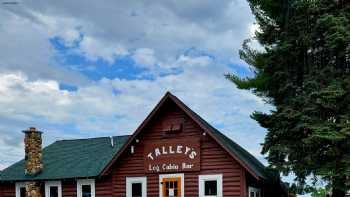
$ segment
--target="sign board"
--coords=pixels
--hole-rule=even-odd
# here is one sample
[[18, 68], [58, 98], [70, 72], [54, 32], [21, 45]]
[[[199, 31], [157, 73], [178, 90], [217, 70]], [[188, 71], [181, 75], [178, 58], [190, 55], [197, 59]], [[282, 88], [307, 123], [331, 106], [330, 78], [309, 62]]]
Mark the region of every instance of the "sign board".
[[171, 139], [168, 140], [163, 140], [155, 142], [156, 143], [146, 144], [144, 148], [144, 160], [146, 174], [147, 173], [178, 172], [199, 171], [200, 169], [200, 139], [187, 139], [185, 140]]

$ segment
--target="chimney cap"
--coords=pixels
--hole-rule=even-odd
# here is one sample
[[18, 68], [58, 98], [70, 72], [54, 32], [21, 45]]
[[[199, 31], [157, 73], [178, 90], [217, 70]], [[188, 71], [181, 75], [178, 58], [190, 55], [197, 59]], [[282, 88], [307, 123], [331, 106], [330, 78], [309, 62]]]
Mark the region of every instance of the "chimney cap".
[[23, 130], [24, 133], [28, 133], [33, 132], [41, 133], [43, 132], [38, 130], [34, 127], [29, 127], [27, 130]]

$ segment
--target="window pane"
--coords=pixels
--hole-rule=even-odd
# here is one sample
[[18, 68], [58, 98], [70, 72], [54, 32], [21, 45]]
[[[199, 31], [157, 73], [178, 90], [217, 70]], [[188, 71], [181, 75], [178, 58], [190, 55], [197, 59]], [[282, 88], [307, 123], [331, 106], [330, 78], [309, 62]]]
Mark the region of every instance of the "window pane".
[[166, 196], [169, 196], [169, 189], [166, 189]]
[[142, 183], [132, 183], [132, 197], [142, 197]]
[[91, 185], [82, 185], [82, 197], [91, 197]]
[[58, 197], [58, 187], [56, 186], [51, 186], [50, 189], [50, 196], [48, 197]]
[[166, 188], [169, 188], [169, 182], [166, 182]]
[[26, 191], [25, 187], [21, 187], [20, 190], [20, 197], [26, 197]]
[[217, 195], [217, 181], [215, 180], [211, 180], [213, 181], [205, 181], [205, 195]]

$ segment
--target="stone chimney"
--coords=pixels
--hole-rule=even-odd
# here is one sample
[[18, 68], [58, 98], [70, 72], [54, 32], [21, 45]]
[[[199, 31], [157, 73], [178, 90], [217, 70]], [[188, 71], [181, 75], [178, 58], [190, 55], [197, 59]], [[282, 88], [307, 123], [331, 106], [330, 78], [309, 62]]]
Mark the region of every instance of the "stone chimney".
[[[23, 131], [25, 135], [24, 141], [25, 147], [25, 174], [30, 176], [34, 176], [38, 174], [43, 170], [42, 151], [42, 132], [37, 130], [33, 127], [31, 127], [27, 130]], [[29, 181], [25, 183], [26, 189], [26, 197], [41, 197], [41, 186], [40, 182], [36, 181]]]
[[42, 151], [42, 138], [41, 136], [42, 132], [37, 130], [33, 127], [31, 127], [27, 130], [23, 131], [25, 134], [24, 142], [25, 146], [25, 174], [33, 176], [38, 174], [39, 173], [43, 170]]
[[42, 197], [41, 191], [41, 187], [40, 182], [34, 181], [30, 181], [25, 183], [26, 193], [26, 197]]

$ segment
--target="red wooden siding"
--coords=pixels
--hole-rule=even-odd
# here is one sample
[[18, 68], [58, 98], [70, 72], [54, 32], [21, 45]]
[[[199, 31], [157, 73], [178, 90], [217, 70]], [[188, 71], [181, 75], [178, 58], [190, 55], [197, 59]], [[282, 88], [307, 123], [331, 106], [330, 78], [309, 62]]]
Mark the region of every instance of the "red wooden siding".
[[112, 178], [109, 176], [101, 179], [96, 179], [95, 182], [96, 191], [95, 189], [96, 197], [104, 197], [109, 196], [109, 197], [113, 196], [113, 192], [112, 188], [113, 188]]
[[[188, 116], [177, 106], [170, 100], [165, 102], [151, 121], [142, 130], [136, 138], [140, 141], [138, 143], [132, 142], [135, 152], [132, 154], [129, 146], [113, 165], [109, 174], [101, 178], [95, 178], [96, 193], [96, 197], [125, 197], [126, 193], [126, 177], [130, 177], [147, 176], [147, 197], [159, 197], [159, 174], [155, 173], [145, 173], [144, 164], [144, 145], [157, 142], [157, 141], [167, 139], [200, 139], [201, 145], [200, 149], [201, 165], [200, 171], [184, 172], [185, 192], [185, 197], [198, 197], [198, 175], [223, 174], [223, 197], [248, 197], [247, 186], [256, 186], [262, 188], [265, 195], [264, 197], [271, 197], [275, 195], [267, 195], [267, 192], [274, 193], [271, 189], [267, 190], [263, 184], [257, 180], [250, 174], [230, 155], [213, 139], [208, 135], [203, 135], [204, 131]], [[63, 197], [76, 197], [77, 195], [75, 178], [67, 180], [62, 180], [62, 193]], [[183, 121], [182, 132], [171, 132], [168, 135], [164, 130], [164, 122], [171, 122], [174, 120], [179, 120]], [[0, 197], [15, 197], [15, 183], [0, 183]]]
[[[95, 184], [96, 190], [95, 189], [96, 197], [100, 197], [113, 196], [112, 191], [112, 180], [110, 176], [109, 177], [105, 177], [101, 179], [96, 179], [96, 180]], [[60, 183], [62, 183], [62, 196], [65, 197], [76, 197], [77, 195], [76, 188], [77, 188], [76, 184], [76, 180], [72, 179], [70, 180], [64, 180]], [[15, 183], [0, 183], [0, 197], [15, 197]], [[42, 196], [46, 196], [44, 194], [44, 182], [42, 185]]]
[[1, 187], [0, 196], [3, 197], [15, 197], [15, 183], [0, 183], [1, 184], [0, 189]]
[[113, 167], [112, 175], [113, 175], [114, 188], [113, 189], [116, 197], [121, 197], [125, 196], [126, 177], [147, 176], [147, 196], [152, 197], [159, 197], [159, 174], [145, 174], [143, 162], [143, 147], [145, 143], [151, 143], [164, 138], [164, 132], [162, 128], [162, 122], [171, 119], [184, 119], [184, 127], [182, 132], [171, 135], [171, 138], [181, 139], [196, 138], [201, 138], [201, 172], [185, 172], [185, 197], [198, 197], [198, 175], [217, 174], [223, 174], [223, 196], [238, 197], [242, 197], [241, 189], [243, 182], [241, 174], [242, 168], [223, 148], [207, 135], [203, 136], [202, 134], [204, 131], [182, 111], [172, 103], [168, 102], [157, 115], [155, 119], [151, 121], [137, 137], [141, 142], [132, 144], [135, 146], [135, 153], [131, 154], [128, 148], [122, 156], [121, 156]]
[[77, 195], [76, 190], [77, 186], [76, 185], [76, 181], [74, 180], [65, 180], [63, 181], [62, 182], [62, 196], [65, 197], [76, 197]]
[[[15, 197], [16, 195], [16, 184], [12, 182], [3, 182], [1, 183], [0, 184], [0, 197]], [[43, 197], [44, 195], [44, 183], [42, 183], [41, 186], [41, 193]]]

